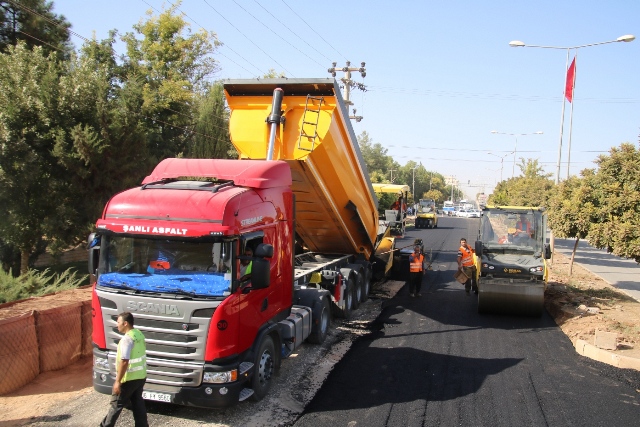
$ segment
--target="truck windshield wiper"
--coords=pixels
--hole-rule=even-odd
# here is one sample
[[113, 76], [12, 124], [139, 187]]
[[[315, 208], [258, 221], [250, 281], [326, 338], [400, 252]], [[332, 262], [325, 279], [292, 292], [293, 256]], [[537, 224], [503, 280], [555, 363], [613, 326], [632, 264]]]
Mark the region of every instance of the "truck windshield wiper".
[[138, 292], [140, 291], [139, 289], [128, 285], [128, 284], [122, 282], [111, 280], [112, 281], [104, 282], [105, 285], [110, 285], [116, 287], [122, 288]]
[[193, 298], [197, 296], [198, 295], [194, 292], [185, 290], [177, 288], [168, 288], [160, 287], [160, 286], [155, 289], [160, 292], [173, 294], [180, 295], [188, 296]]

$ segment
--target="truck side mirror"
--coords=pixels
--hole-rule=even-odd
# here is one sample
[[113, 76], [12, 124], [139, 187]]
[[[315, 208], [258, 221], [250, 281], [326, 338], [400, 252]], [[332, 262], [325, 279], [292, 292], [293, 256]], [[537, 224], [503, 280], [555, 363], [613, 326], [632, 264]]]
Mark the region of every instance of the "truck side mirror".
[[[259, 243], [261, 244], [258, 244], [254, 253], [255, 258], [256, 257], [263, 258], [269, 258], [273, 257], [273, 254], [274, 250], [272, 245], [263, 243]], [[252, 268], [252, 273], [253, 271], [253, 266]]]
[[[269, 287], [270, 283], [270, 263], [268, 260], [261, 258], [256, 258], [254, 257], [252, 261], [251, 274], [251, 289], [254, 290], [259, 289], [263, 289]], [[270, 246], [272, 250], [274, 248], [270, 245], [267, 245]]]
[[87, 239], [89, 253], [88, 256], [88, 271], [90, 275], [95, 275], [98, 267], [99, 262], [100, 248], [100, 237], [97, 237], [95, 233], [91, 233]]
[[551, 259], [551, 249], [549, 244], [545, 244], [544, 247], [544, 259]]
[[89, 250], [88, 263], [88, 273], [95, 276], [98, 268], [100, 252], [100, 247], [98, 246], [99, 247], [94, 247]]
[[476, 240], [475, 245], [475, 252], [476, 256], [480, 257], [482, 256], [483, 246], [482, 241], [478, 240]]

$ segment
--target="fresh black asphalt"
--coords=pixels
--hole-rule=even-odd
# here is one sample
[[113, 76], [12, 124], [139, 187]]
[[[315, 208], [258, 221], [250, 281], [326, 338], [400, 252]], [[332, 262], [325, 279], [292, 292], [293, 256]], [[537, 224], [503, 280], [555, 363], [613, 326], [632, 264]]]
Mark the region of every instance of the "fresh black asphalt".
[[470, 243], [475, 241], [478, 224], [477, 219], [441, 218], [437, 229], [410, 230], [399, 245], [410, 244], [416, 238], [422, 238], [427, 252], [432, 249], [432, 270], [426, 273], [421, 298], [410, 298], [406, 286], [392, 299], [387, 301], [379, 317], [371, 326], [370, 334], [358, 340], [334, 369], [295, 425], [299, 427], [344, 426], [628, 426], [638, 425], [640, 416], [640, 372], [621, 370], [577, 355], [571, 343], [546, 312], [539, 318], [477, 314], [477, 298], [465, 294], [462, 287], [452, 277], [456, 267], [455, 259], [460, 237], [466, 237]]

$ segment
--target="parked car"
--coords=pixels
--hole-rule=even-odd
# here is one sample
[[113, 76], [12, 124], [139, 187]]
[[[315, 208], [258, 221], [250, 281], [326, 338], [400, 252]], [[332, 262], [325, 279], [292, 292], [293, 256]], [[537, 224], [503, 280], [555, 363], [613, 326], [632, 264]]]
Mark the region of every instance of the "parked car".
[[476, 209], [469, 209], [466, 214], [466, 217], [469, 218], [480, 218], [481, 214], [480, 210]]

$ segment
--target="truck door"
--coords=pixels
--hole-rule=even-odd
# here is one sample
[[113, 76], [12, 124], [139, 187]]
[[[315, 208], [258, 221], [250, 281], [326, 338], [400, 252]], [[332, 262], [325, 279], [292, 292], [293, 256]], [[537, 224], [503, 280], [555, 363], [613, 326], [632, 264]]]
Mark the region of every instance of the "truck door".
[[251, 276], [250, 272], [251, 264], [251, 258], [258, 244], [263, 243], [264, 235], [261, 231], [257, 233], [250, 233], [240, 238], [238, 246], [236, 272], [239, 285], [237, 290], [239, 299], [241, 331], [248, 332], [241, 334], [240, 339], [245, 348], [251, 345], [260, 327], [268, 322], [276, 313], [277, 303], [272, 296], [277, 287], [273, 282], [268, 288], [263, 289], [251, 290]]

